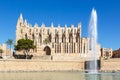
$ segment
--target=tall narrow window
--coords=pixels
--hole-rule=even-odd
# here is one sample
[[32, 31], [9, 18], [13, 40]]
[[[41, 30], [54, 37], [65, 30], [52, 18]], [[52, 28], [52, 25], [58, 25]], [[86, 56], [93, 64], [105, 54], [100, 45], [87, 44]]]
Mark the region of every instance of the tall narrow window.
[[80, 34], [77, 30], [76, 37], [76, 42], [79, 42], [80, 40]]
[[34, 41], [35, 37], [34, 34], [32, 34], [32, 38]]
[[62, 36], [62, 42], [65, 43], [66, 42], [66, 38], [64, 33]]
[[39, 34], [39, 43], [41, 46], [42, 42], [42, 37], [40, 33]]
[[21, 29], [21, 35], [23, 33], [23, 29]]
[[59, 43], [59, 38], [58, 34], [56, 34], [55, 39], [55, 43]]
[[85, 42], [84, 44], [84, 54], [85, 52]]
[[48, 28], [47, 32], [48, 36], [50, 34], [50, 30]]
[[75, 52], [75, 46], [76, 46], [74, 42], [74, 54]]
[[73, 53], [73, 36], [71, 32], [69, 35], [69, 44], [70, 42], [69, 47], [69, 52], [72, 53]]
[[51, 34], [50, 33], [49, 36], [49, 38], [48, 36], [50, 43], [52, 38]]
[[60, 52], [59, 51], [59, 37], [57, 33], [55, 36], [56, 50], [56, 53]]

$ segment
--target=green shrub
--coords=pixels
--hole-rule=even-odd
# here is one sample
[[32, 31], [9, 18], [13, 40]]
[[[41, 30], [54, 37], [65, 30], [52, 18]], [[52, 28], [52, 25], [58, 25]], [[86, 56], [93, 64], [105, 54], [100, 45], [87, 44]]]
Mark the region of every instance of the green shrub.
[[3, 59], [2, 55], [1, 57], [0, 55], [0, 59]]

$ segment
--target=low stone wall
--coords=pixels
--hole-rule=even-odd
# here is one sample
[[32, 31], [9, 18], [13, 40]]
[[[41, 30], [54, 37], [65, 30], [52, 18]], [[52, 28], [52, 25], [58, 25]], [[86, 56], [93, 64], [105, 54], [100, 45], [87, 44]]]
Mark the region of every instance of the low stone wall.
[[0, 71], [65, 71], [65, 70], [67, 71], [78, 70], [76, 71], [80, 70], [80, 71], [84, 69], [84, 61], [47, 61], [33, 60], [0, 60]]
[[[85, 62], [84, 64], [85, 61], [83, 59], [76, 61], [55, 61], [47, 60], [49, 61], [45, 60], [44, 61], [42, 60], [37, 59], [29, 60], [15, 60], [17, 59], [9, 60], [5, 60], [1, 59], [0, 62], [0, 71], [84, 71], [84, 66]], [[100, 71], [110, 71], [108, 72], [115, 71], [120, 71], [120, 59], [109, 59], [107, 60], [101, 60], [101, 67]]]
[[101, 71], [120, 71], [120, 58], [114, 58], [106, 60], [101, 60], [102, 64], [101, 62]]

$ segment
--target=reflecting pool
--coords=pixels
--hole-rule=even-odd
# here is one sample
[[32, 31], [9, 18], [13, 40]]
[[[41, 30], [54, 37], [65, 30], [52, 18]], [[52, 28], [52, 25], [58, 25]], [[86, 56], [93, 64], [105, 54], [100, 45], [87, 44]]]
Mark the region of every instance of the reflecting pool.
[[0, 72], [0, 80], [120, 80], [120, 73], [104, 73], [94, 74], [90, 74], [78, 72]]

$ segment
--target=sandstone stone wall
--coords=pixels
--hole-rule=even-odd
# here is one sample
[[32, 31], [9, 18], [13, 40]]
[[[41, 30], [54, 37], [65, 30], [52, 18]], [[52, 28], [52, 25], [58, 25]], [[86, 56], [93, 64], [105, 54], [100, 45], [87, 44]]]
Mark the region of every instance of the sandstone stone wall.
[[[43, 61], [44, 60], [35, 59], [37, 60], [0, 60], [0, 71], [74, 71], [72, 70], [76, 71], [74, 70], [79, 71], [84, 71], [84, 62], [86, 62], [82, 59], [78, 61], [63, 61], [65, 60], [61, 61], [52, 61], [48, 60], [47, 62], [47, 60]], [[120, 71], [120, 59], [110, 59], [106, 60], [101, 60], [101, 67], [100, 71]]]
[[0, 60], [0, 71], [56, 71], [71, 70], [69, 71], [76, 70], [83, 70], [84, 69], [84, 65], [83, 61], [47, 61], [33, 60]]
[[120, 71], [120, 58], [112, 58], [114, 59], [102, 60], [101, 63], [102, 61], [101, 66], [101, 70], [104, 71]]

